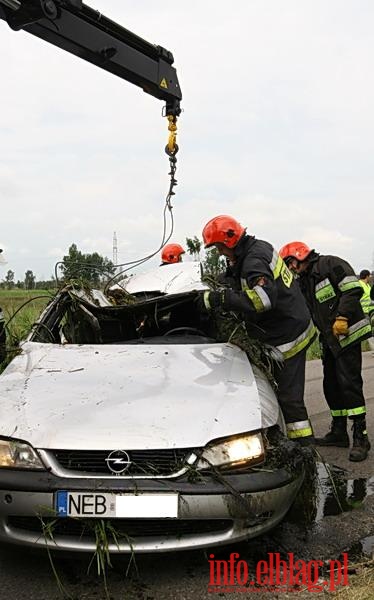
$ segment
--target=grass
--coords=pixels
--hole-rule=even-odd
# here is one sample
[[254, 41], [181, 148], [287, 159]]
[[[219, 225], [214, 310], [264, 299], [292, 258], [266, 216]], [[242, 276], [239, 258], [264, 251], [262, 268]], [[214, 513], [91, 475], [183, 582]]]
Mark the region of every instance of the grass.
[[[8, 332], [11, 344], [26, 337], [32, 326], [38, 318], [41, 312], [45, 307], [51, 297], [51, 291], [45, 290], [21, 290], [17, 289], [9, 290], [0, 289], [0, 306], [4, 312], [5, 322], [7, 323], [21, 306], [26, 302], [31, 301], [25, 307], [21, 309], [9, 323]], [[45, 296], [45, 298], [40, 298], [32, 299], [41, 296]]]
[[0, 306], [4, 314], [7, 340], [6, 345], [6, 355], [0, 358], [0, 373], [19, 351], [18, 348], [21, 341], [25, 339], [38, 319], [40, 314], [52, 297], [51, 292], [46, 290], [6, 290], [0, 289]]
[[[131, 556], [129, 564], [124, 575], [127, 577], [131, 564], [134, 563], [136, 569], [135, 555], [130, 538], [123, 534], [119, 535], [116, 530], [114, 525], [115, 521], [106, 521], [99, 519], [84, 519], [78, 518], [91, 533], [95, 541], [96, 548], [88, 566], [87, 573], [89, 573], [92, 565], [96, 564], [97, 575], [102, 578], [104, 596], [105, 600], [111, 600], [112, 597], [108, 585], [108, 570], [112, 568], [111, 556], [109, 549], [110, 544], [114, 543], [119, 550], [119, 537], [125, 537], [131, 548]], [[49, 546], [50, 542], [56, 543], [54, 537], [54, 530], [58, 522], [57, 517], [55, 520], [45, 522], [42, 516], [39, 516], [42, 526], [44, 539], [46, 543], [46, 548], [51, 567], [59, 590], [63, 597], [69, 600], [74, 600], [65, 587], [59, 575]], [[75, 517], [68, 517], [71, 519]]]
[[[307, 351], [307, 360], [321, 359], [321, 349], [319, 341], [317, 337], [310, 346]], [[370, 348], [368, 340], [364, 340], [361, 345], [362, 349], [362, 352], [370, 351]]]
[[321, 350], [318, 335], [315, 340], [313, 342], [309, 347], [307, 351], [307, 360], [312, 360], [321, 358]]
[[302, 590], [292, 594], [279, 594], [278, 598], [284, 597], [289, 598], [293, 596], [300, 600], [309, 600], [313, 597], [320, 598], [328, 598], [332, 600], [373, 600], [374, 578], [374, 560], [363, 557], [359, 562], [349, 564], [349, 586], [338, 586], [336, 591], [331, 591], [325, 590], [319, 593], [311, 593], [310, 591]]
[[374, 596], [374, 559], [366, 559], [359, 563], [350, 565], [350, 570], [354, 572], [349, 578], [349, 587], [342, 588], [334, 594], [331, 596], [339, 600], [372, 600]]

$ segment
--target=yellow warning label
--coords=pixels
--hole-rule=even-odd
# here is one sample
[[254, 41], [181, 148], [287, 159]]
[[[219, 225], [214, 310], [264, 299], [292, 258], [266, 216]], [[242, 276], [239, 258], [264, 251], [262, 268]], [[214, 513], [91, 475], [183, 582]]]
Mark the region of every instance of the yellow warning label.
[[165, 88], [163, 89], [168, 89], [168, 85], [167, 82], [165, 78], [163, 78], [160, 83], [160, 87]]

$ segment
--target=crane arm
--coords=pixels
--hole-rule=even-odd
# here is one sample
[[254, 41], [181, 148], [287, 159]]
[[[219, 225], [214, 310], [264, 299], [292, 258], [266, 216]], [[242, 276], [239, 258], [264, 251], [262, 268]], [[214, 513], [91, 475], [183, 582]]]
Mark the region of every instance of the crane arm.
[[140, 87], [147, 93], [166, 102], [165, 114], [175, 122], [181, 111], [180, 102], [182, 96], [175, 68], [173, 66], [173, 55], [163, 47], [151, 44], [85, 4], [80, 0], [0, 0], [0, 19], [5, 20], [12, 29], [16, 31], [21, 29], [124, 79]]

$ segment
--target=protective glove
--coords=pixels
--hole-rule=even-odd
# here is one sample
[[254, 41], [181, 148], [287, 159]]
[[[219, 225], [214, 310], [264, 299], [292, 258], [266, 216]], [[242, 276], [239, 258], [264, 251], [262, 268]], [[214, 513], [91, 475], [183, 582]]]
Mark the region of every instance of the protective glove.
[[223, 273], [219, 274], [218, 274], [216, 279], [219, 284], [225, 287], [230, 288], [235, 288], [235, 279], [231, 276], [229, 276]]
[[198, 294], [196, 301], [196, 305], [199, 312], [204, 314], [209, 312], [213, 309], [218, 308], [222, 306], [224, 302], [224, 290], [218, 291], [211, 291], [207, 290]]
[[347, 335], [348, 333], [348, 320], [347, 318], [342, 316], [337, 316], [334, 323], [332, 329], [333, 334], [337, 337], [341, 335]]

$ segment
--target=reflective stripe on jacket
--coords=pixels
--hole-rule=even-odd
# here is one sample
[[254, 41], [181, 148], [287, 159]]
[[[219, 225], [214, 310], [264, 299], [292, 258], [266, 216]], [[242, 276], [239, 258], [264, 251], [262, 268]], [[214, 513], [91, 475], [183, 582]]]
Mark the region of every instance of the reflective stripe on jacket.
[[291, 342], [282, 345], [278, 345], [277, 348], [282, 353], [284, 358], [286, 359], [290, 358], [295, 355], [302, 350], [308, 347], [315, 337], [317, 332], [312, 320], [311, 319], [308, 325], [304, 332], [303, 332], [295, 339]]
[[236, 311], [242, 314], [250, 336], [275, 346], [283, 353], [284, 358], [289, 358], [308, 347], [316, 333], [307, 307], [298, 285], [290, 271], [274, 249], [269, 243], [246, 235], [240, 241], [235, 250], [236, 262], [227, 272], [228, 280], [233, 288], [225, 290], [223, 309]]

